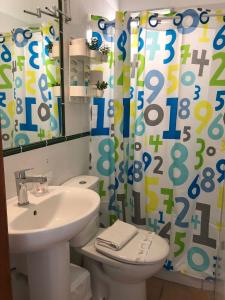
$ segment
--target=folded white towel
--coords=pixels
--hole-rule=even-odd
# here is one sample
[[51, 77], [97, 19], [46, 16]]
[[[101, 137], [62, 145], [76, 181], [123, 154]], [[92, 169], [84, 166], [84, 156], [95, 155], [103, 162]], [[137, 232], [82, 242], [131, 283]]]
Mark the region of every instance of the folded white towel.
[[102, 232], [102, 233], [97, 236], [96, 240], [96, 244], [99, 245], [106, 247], [113, 250], [119, 250], [132, 238], [137, 234], [138, 230], [136, 227], [127, 223], [117, 220], [114, 224]]

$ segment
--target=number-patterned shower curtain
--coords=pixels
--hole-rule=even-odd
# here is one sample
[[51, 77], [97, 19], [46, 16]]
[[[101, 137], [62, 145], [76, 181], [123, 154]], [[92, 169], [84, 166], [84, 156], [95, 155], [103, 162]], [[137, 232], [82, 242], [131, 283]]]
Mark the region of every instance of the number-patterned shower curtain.
[[0, 112], [2, 133], [3, 145], [4, 149], [27, 144], [50, 138], [60, 136], [59, 106], [60, 98], [54, 96], [52, 87], [60, 83], [59, 69], [59, 63], [57, 59], [51, 59], [49, 53], [49, 46], [58, 39], [57, 27], [50, 24], [43, 24], [43, 26], [36, 28], [16, 28], [10, 33], [5, 33], [0, 35]]
[[[220, 223], [225, 175], [225, 131], [225, 18], [218, 16], [209, 18], [207, 14], [222, 14], [224, 11], [209, 11], [202, 9], [189, 9], [177, 13], [175, 18], [157, 18], [152, 12], [145, 12], [135, 16], [122, 12], [117, 12], [115, 22], [104, 24], [104, 18], [96, 17], [92, 18], [93, 35], [99, 39], [99, 44], [108, 43], [111, 48], [108, 63], [102, 66], [105, 80], [109, 82], [109, 88], [105, 93], [103, 98], [94, 98], [92, 102], [91, 137], [91, 173], [100, 177], [99, 191], [101, 198], [101, 224], [107, 226], [117, 218], [145, 227], [168, 239], [170, 244], [170, 253], [165, 265], [166, 270], [173, 270], [204, 279], [214, 276], [219, 231], [224, 224]], [[138, 17], [138, 22], [131, 21], [131, 17]], [[97, 64], [94, 68], [100, 68]]]

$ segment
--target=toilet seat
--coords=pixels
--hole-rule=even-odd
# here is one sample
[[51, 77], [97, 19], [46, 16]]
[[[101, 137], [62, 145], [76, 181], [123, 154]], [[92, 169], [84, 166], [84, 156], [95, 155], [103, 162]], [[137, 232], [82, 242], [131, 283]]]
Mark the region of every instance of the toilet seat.
[[[169, 247], [167, 241], [156, 234], [155, 233], [150, 249], [149, 254], [144, 262], [139, 262], [134, 259], [134, 252], [133, 250], [137, 251], [138, 249], [137, 244], [137, 240], [134, 238], [126, 245], [122, 248], [126, 247], [125, 251], [127, 251], [125, 256], [125, 253], [120, 251], [122, 250], [116, 251], [111, 250], [117, 253], [115, 257], [115, 253], [113, 255], [108, 252], [108, 255], [102, 253], [96, 250], [95, 245], [95, 241], [96, 237], [89, 241], [86, 245], [81, 248], [77, 248], [77, 251], [91, 258], [104, 264], [105, 263], [117, 267], [122, 267], [122, 265], [130, 266], [131, 270], [133, 270], [133, 266], [139, 265], [143, 267], [145, 265], [146, 267], [151, 264], [154, 264], [160, 261], [165, 260], [169, 252]], [[145, 234], [147, 233], [147, 231], [139, 228], [139, 233], [135, 237], [140, 239], [140, 233]], [[95, 235], [97, 236], [103, 229], [99, 229], [99, 232]], [[130, 250], [130, 255], [129, 253]]]
[[137, 234], [124, 246], [120, 250], [116, 251], [112, 249], [99, 245], [95, 243], [96, 250], [101, 253], [113, 259], [120, 261], [124, 263], [135, 264], [150, 264], [155, 263], [162, 260], [167, 256], [168, 252], [168, 244], [165, 239], [162, 238], [156, 234], [143, 229], [139, 229]]

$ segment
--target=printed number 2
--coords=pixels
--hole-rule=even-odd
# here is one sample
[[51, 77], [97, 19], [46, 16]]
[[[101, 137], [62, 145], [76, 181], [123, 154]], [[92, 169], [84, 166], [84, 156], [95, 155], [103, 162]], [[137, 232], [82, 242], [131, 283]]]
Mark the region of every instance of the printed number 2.
[[223, 72], [225, 68], [225, 52], [219, 52], [215, 54], [214, 54], [212, 58], [213, 58], [213, 61], [219, 59], [221, 60], [221, 63], [216, 71], [210, 81], [210, 86], [224, 86], [225, 84], [225, 79], [218, 79], [219, 77]]

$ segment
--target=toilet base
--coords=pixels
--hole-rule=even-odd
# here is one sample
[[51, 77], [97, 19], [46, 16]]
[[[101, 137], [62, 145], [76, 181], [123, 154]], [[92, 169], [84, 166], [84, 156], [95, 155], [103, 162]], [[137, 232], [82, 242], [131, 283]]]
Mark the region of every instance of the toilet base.
[[102, 268], [101, 263], [95, 261], [87, 257], [84, 257], [84, 267], [90, 271], [91, 277], [91, 281], [93, 297], [93, 300], [133, 300], [147, 300], [146, 291], [146, 282], [142, 281], [138, 283], [128, 283], [116, 281], [111, 278], [106, 274]]

